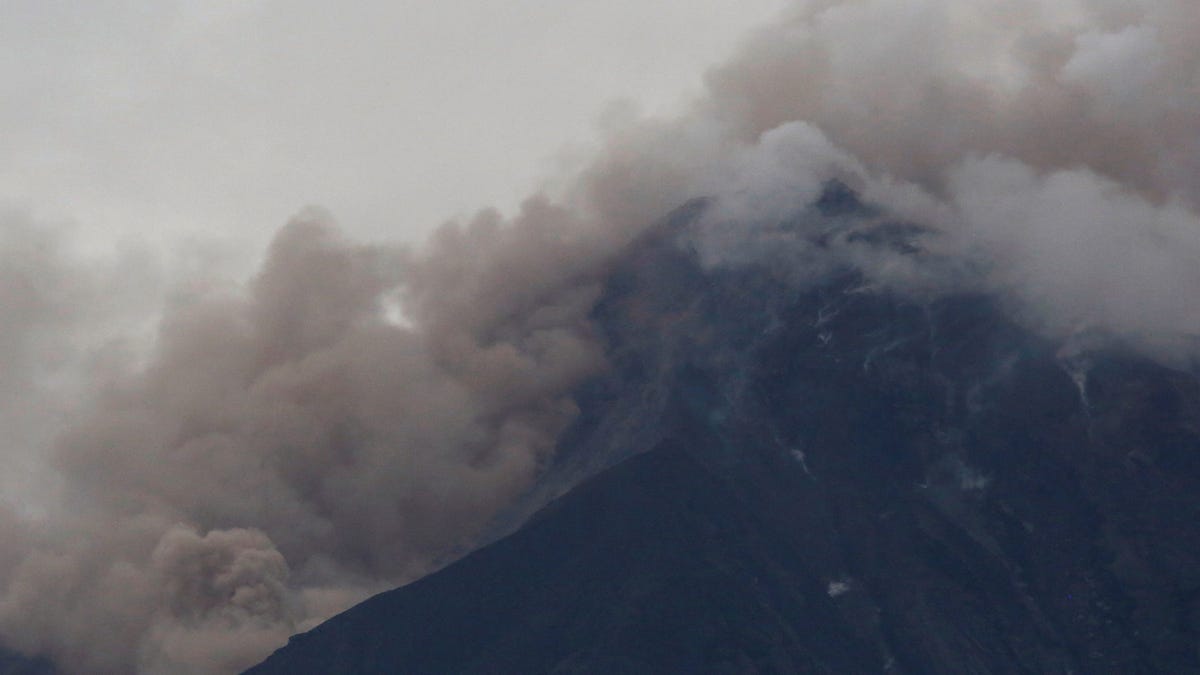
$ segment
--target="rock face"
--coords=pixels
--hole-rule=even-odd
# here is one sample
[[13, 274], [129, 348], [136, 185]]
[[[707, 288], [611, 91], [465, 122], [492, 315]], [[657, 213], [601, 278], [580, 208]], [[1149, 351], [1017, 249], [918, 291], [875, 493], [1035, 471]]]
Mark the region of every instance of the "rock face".
[[[578, 392], [581, 415], [537, 492], [507, 522], [562, 492], [513, 533], [416, 583], [373, 598], [292, 641], [249, 673], [547, 673], [551, 672], [1100, 673], [1200, 672], [1200, 384], [1194, 374], [1171, 370], [1102, 340], [1050, 341], [1022, 329], [992, 297], [964, 292], [917, 300], [872, 289], [853, 267], [843, 266], [801, 284], [769, 266], [705, 269], [677, 232], [695, 214], [686, 210], [641, 241], [614, 269], [594, 316], [610, 345], [611, 371]], [[842, 237], [844, 242], [912, 254], [914, 230], [892, 224]], [[858, 210], [852, 195], [827, 194], [827, 210]]]

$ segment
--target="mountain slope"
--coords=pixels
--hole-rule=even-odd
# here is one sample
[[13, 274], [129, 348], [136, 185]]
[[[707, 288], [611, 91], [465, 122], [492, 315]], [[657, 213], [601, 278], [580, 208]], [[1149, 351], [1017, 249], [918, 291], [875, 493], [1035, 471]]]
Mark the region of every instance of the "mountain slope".
[[52, 664], [44, 659], [26, 657], [14, 652], [0, 648], [0, 675], [52, 675], [56, 672]]
[[841, 619], [818, 579], [803, 574], [803, 555], [733, 491], [678, 444], [665, 444], [609, 471], [552, 505], [518, 533], [400, 591], [378, 596], [301, 637], [251, 673], [300, 672], [594, 672], [683, 672], [709, 668], [871, 672], [882, 664], [872, 645]]
[[[414, 584], [373, 598], [291, 642], [251, 673], [500, 672], [880, 672], [935, 673], [1200, 672], [1200, 387], [1195, 376], [1143, 359], [1106, 338], [1084, 334], [1055, 342], [1024, 329], [997, 298], [968, 291], [916, 296], [881, 289], [851, 265], [835, 265], [797, 280], [795, 259], [713, 268], [701, 264], [686, 235], [702, 205], [683, 210], [639, 242], [613, 270], [593, 316], [610, 347], [611, 371], [578, 392], [581, 414], [534, 497], [508, 520], [522, 523], [522, 510], [566, 491], [511, 535]], [[920, 228], [878, 221], [866, 230], [846, 215], [865, 214], [852, 195], [834, 189], [817, 205], [828, 227], [813, 234], [805, 254], [835, 247], [918, 256]]]

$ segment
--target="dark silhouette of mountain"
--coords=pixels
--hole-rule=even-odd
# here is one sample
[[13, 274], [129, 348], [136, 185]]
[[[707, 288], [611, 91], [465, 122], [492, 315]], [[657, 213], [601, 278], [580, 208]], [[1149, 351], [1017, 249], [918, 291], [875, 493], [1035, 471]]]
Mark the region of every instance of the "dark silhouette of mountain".
[[381, 595], [302, 637], [262, 668], [260, 672], [541, 672], [581, 670], [613, 672], [687, 672], [725, 661], [732, 665], [766, 663], [788, 672], [825, 661], [842, 669], [863, 670], [872, 664], [870, 645], [839, 621], [829, 599], [811, 604], [805, 598], [824, 595], [816, 580], [802, 579], [803, 557], [776, 529], [780, 523], [762, 519], [741, 503], [742, 497], [681, 445], [668, 443], [619, 465], [548, 508], [518, 533], [406, 588], [401, 596]]
[[56, 671], [51, 663], [45, 659], [25, 657], [17, 653], [0, 648], [0, 675], [53, 675]]
[[[921, 298], [880, 290], [849, 264], [798, 280], [795, 259], [705, 269], [684, 236], [703, 203], [683, 209], [636, 244], [614, 269], [593, 315], [610, 348], [611, 370], [578, 391], [581, 414], [537, 490], [496, 526], [510, 534], [424, 579], [373, 598], [293, 640], [249, 673], [609, 673], [716, 672], [759, 673], [1200, 673], [1200, 384], [1194, 374], [1167, 368], [1094, 334], [1052, 341], [1022, 328], [996, 297], [967, 292]], [[920, 256], [921, 228], [878, 220], [841, 186], [814, 205], [827, 228], [805, 233], [809, 250], [851, 245]]]

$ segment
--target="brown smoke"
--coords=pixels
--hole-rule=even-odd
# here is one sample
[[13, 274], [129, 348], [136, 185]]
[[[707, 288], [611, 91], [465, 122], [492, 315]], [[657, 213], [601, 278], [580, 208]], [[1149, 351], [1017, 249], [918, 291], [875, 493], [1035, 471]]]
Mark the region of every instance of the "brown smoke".
[[[413, 578], [468, 539], [497, 509], [529, 485], [575, 410], [566, 392], [602, 362], [583, 317], [595, 295], [595, 248], [562, 237], [560, 213], [535, 202], [504, 228], [485, 215], [464, 229], [448, 225], [422, 254], [352, 244], [341, 239], [317, 213], [300, 217], [279, 232], [259, 273], [244, 290], [207, 292], [171, 308], [163, 315], [153, 355], [144, 367], [114, 373], [101, 380], [86, 410], [59, 439], [52, 460], [68, 496], [31, 554], [6, 566], [0, 625], [8, 642], [27, 651], [46, 651], [80, 672], [226, 671], [249, 665], [293, 631], [330, 609], [330, 592], [344, 596], [334, 609], [383, 586]], [[399, 294], [409, 321], [388, 320], [387, 294]], [[303, 590], [324, 590], [320, 607], [307, 607]], [[22, 547], [10, 537], [8, 551]]]

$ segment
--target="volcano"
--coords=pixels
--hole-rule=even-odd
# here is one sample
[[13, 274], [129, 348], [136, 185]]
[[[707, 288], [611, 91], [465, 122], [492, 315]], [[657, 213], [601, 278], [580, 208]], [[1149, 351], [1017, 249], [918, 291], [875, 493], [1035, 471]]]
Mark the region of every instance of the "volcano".
[[1147, 359], [1113, 339], [1090, 333], [1054, 338], [1030, 330], [999, 295], [964, 287], [926, 294], [903, 292], [876, 283], [838, 250], [921, 260], [927, 230], [881, 218], [844, 186], [832, 185], [810, 210], [770, 236], [803, 241], [805, 256], [833, 259], [816, 273], [784, 255], [731, 266], [706, 266], [692, 236], [707, 205], [689, 204], [639, 239], [612, 266], [592, 316], [608, 347], [609, 368], [576, 392], [580, 413], [536, 489], [495, 523], [491, 543], [423, 579], [370, 599], [291, 641], [248, 674], [345, 673], [1085, 673], [1200, 672], [1200, 385], [1193, 371]]

